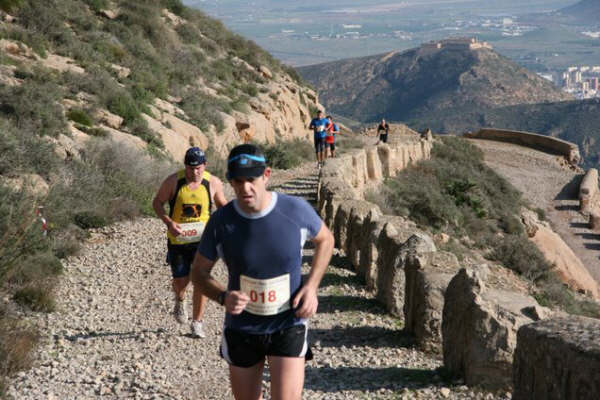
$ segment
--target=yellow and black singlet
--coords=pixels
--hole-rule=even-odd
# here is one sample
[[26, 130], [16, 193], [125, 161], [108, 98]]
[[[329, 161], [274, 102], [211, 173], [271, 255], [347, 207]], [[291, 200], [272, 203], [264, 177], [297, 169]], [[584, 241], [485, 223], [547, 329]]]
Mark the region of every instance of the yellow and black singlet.
[[182, 234], [176, 237], [167, 231], [167, 235], [170, 243], [178, 245], [199, 242], [204, 228], [208, 221], [212, 205], [210, 193], [210, 180], [211, 176], [209, 172], [204, 171], [200, 185], [194, 190], [190, 189], [185, 177], [185, 170], [181, 170], [177, 172], [177, 183], [175, 195], [169, 202], [170, 207], [169, 216], [172, 220], [180, 224], [182, 230]]

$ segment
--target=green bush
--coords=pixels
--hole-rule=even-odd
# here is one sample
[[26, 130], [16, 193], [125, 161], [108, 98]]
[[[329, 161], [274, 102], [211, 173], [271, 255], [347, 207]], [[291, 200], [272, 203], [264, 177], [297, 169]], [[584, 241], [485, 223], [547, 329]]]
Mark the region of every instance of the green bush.
[[25, 129], [37, 132], [41, 136], [45, 135], [56, 137], [61, 133], [65, 132], [67, 128], [66, 121], [59, 103], [64, 96], [63, 91], [59, 86], [52, 82], [40, 82], [36, 80], [28, 79], [19, 86], [12, 87], [8, 86], [0, 86], [0, 116], [13, 120], [17, 128], [21, 130]]
[[21, 286], [26, 284], [43, 282], [50, 276], [55, 276], [60, 275], [63, 271], [63, 266], [59, 259], [49, 250], [41, 251], [25, 257], [20, 261], [17, 262], [16, 266], [10, 275], [8, 281], [9, 283]]
[[52, 293], [53, 289], [53, 285], [38, 283], [24, 286], [16, 291], [13, 297], [14, 300], [19, 304], [27, 307], [34, 311], [44, 312], [49, 313], [55, 311], [56, 307], [56, 303]]
[[87, 127], [91, 127], [94, 123], [94, 121], [90, 115], [86, 111], [82, 109], [75, 108], [67, 111], [67, 118], [79, 124], [83, 125]]
[[312, 161], [314, 151], [312, 145], [307, 140], [295, 139], [296, 140], [278, 142], [277, 144], [268, 146], [264, 148], [265, 156], [269, 165], [274, 168], [283, 169], [288, 169], [293, 168], [307, 161]]
[[19, 371], [27, 369], [31, 366], [34, 358], [34, 351], [37, 347], [39, 340], [39, 334], [32, 328], [17, 319], [9, 317], [4, 309], [0, 309], [0, 361], [0, 393], [0, 397], [4, 397], [6, 389], [6, 379]]
[[500, 262], [505, 266], [521, 274], [530, 279], [535, 280], [551, 269], [551, 265], [549, 264], [536, 246], [526, 238], [518, 235], [506, 235], [496, 246], [490, 254], [489, 258]]
[[0, 196], [3, 200], [0, 204], [0, 284], [3, 283], [7, 276], [11, 276], [23, 258], [30, 255], [47, 250], [50, 247], [48, 241], [43, 236], [41, 226], [38, 219], [35, 214], [35, 200], [27, 193], [23, 191], [17, 192], [4, 186], [0, 185]]
[[74, 221], [76, 225], [83, 229], [96, 228], [102, 227], [108, 225], [108, 220], [102, 215], [98, 213], [93, 211], [86, 210], [76, 213], [74, 216]]
[[23, 0], [0, 0], [0, 10], [2, 10], [6, 12], [10, 12], [16, 9], [22, 4]]
[[108, 8], [108, 4], [109, 6], [108, 0], [84, 0], [90, 7], [92, 10], [97, 11], [103, 10]]
[[570, 289], [553, 274], [545, 274], [537, 283], [537, 289], [534, 296], [540, 305], [548, 307], [557, 307], [571, 314], [580, 315], [593, 318], [600, 318], [600, 304], [578, 295]]

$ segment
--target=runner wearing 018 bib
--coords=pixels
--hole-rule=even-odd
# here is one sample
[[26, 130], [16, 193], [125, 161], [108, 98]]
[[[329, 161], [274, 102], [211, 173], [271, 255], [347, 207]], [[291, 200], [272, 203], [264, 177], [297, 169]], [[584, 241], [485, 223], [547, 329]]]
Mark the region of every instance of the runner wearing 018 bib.
[[[235, 192], [237, 198], [214, 213], [204, 231], [192, 269], [192, 281], [210, 298], [225, 306], [226, 313], [220, 353], [229, 365], [232, 390], [236, 399], [260, 399], [262, 395], [262, 380], [265, 358], [269, 359], [270, 378], [272, 399], [301, 399], [305, 359], [311, 356], [307, 341], [307, 319], [315, 314], [318, 304], [317, 289], [331, 256], [333, 248], [333, 236], [311, 206], [303, 199], [265, 190], [271, 171], [267, 168], [263, 153], [255, 145], [242, 145], [234, 148], [229, 155], [227, 177]], [[316, 244], [310, 274], [303, 284], [301, 275], [302, 249], [306, 239]], [[209, 274], [219, 257], [225, 262], [229, 274], [227, 288], [223, 287]]]
[[[176, 297], [174, 311], [175, 316], [178, 322], [183, 323], [187, 321], [187, 314], [185, 304], [185, 293], [189, 280], [190, 269], [197, 245], [200, 240], [204, 227], [209, 220], [213, 202], [218, 207], [222, 206], [227, 203], [223, 193], [223, 183], [205, 170], [206, 160], [204, 152], [196, 147], [191, 147], [186, 153], [184, 162], [185, 168], [171, 175], [165, 179], [153, 201], [153, 207], [158, 217], [164, 222], [168, 229], [167, 260], [170, 265], [173, 279], [173, 289]], [[199, 292], [194, 292], [193, 301], [192, 335], [199, 337], [204, 336], [201, 322], [206, 302], [206, 298]], [[169, 214], [165, 213], [164, 206], [167, 202], [169, 206]]]

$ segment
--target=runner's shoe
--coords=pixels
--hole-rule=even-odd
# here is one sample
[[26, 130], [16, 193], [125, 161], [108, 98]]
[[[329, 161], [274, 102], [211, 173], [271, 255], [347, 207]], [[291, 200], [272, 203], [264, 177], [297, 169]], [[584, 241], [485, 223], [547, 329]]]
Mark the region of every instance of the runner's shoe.
[[188, 316], [187, 314], [185, 300], [183, 300], [175, 299], [175, 304], [173, 313], [178, 323], [182, 324], [187, 322], [188, 320]]
[[203, 328], [203, 324], [201, 321], [193, 320], [191, 326], [192, 336], [198, 338], [205, 338], [205, 333]]

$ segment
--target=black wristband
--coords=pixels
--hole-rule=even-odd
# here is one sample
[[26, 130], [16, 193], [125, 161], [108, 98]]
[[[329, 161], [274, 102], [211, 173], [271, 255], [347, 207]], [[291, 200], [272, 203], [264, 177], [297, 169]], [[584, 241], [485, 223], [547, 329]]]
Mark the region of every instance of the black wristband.
[[219, 304], [223, 306], [224, 305], [227, 292], [228, 291], [223, 291], [219, 294], [218, 299]]

